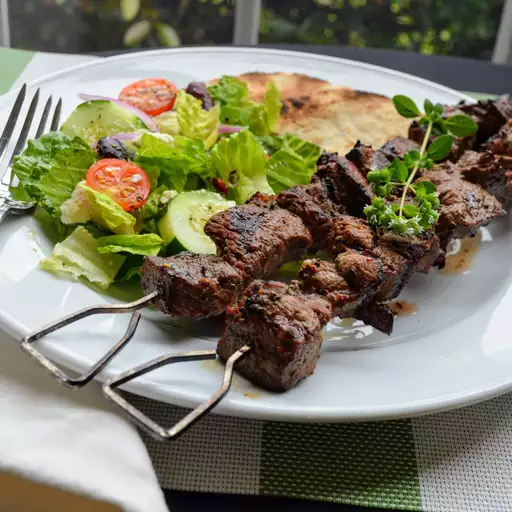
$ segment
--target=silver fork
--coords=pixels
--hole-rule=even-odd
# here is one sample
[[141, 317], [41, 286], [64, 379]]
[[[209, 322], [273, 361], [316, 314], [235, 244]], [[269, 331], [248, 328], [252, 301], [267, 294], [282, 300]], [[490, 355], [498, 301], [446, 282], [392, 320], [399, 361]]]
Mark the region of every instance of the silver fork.
[[[39, 100], [40, 90], [36, 91], [32, 99], [24, 122], [19, 136], [14, 149], [8, 161], [7, 166], [2, 165], [6, 156], [7, 148], [12, 136], [18, 120], [26, 94], [27, 86], [24, 84], [17, 97], [8, 119], [5, 127], [0, 138], [0, 223], [7, 214], [19, 214], [28, 211], [34, 207], [35, 203], [31, 202], [19, 201], [12, 198], [9, 189], [12, 178], [12, 165], [15, 157], [21, 153], [26, 143], [32, 124]], [[35, 136], [35, 138], [39, 138], [45, 131], [45, 129], [52, 105], [52, 96], [50, 96], [45, 105], [43, 111]], [[62, 99], [59, 99], [54, 111], [50, 127], [50, 131], [54, 131], [58, 129], [59, 122], [62, 104]]]

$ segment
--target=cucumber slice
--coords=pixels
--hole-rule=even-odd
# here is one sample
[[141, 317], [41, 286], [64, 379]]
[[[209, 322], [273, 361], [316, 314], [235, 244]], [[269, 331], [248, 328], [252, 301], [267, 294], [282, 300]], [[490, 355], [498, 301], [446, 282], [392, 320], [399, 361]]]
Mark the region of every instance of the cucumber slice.
[[79, 136], [91, 145], [102, 137], [126, 132], [147, 131], [146, 125], [135, 115], [112, 102], [105, 100], [92, 100], [81, 104], [73, 111], [61, 127], [61, 131], [70, 136]]
[[216, 213], [234, 206], [235, 202], [227, 200], [219, 194], [204, 190], [180, 193], [170, 202], [165, 216], [159, 221], [158, 226], [160, 234], [165, 243], [168, 244], [175, 239], [185, 249], [197, 253], [216, 253], [216, 247], [212, 240], [204, 233], [204, 227], [207, 221]]

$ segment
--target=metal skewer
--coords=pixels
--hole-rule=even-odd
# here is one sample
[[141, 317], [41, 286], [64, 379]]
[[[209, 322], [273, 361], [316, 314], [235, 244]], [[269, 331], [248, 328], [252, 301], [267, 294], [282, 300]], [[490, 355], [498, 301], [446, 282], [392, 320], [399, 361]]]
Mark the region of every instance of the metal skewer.
[[[139, 323], [141, 315], [138, 311], [152, 303], [160, 294], [156, 291], [132, 303], [96, 305], [88, 307], [56, 320], [24, 338], [20, 347], [32, 357], [60, 383], [72, 389], [82, 388], [97, 376], [108, 364], [132, 339]], [[77, 377], [71, 377], [62, 370], [33, 346], [34, 342], [49, 334], [77, 321], [96, 314], [131, 313], [132, 315], [127, 329], [122, 338], [85, 373]], [[235, 363], [251, 350], [251, 346], [245, 345], [233, 354], [226, 363], [222, 384], [211, 397], [200, 405], [169, 429], [162, 427], [128, 402], [117, 390], [122, 385], [158, 368], [175, 363], [217, 359], [216, 350], [196, 351], [164, 355], [130, 369], [111, 379], [102, 386], [105, 397], [117, 404], [136, 424], [158, 440], [167, 440], [175, 438], [187, 430], [215, 407], [229, 391], [232, 382]]]
[[233, 354], [226, 362], [222, 384], [211, 397], [193, 410], [173, 426], [167, 429], [158, 424], [132, 405], [114, 389], [142, 375], [169, 364], [175, 363], [216, 359], [216, 351], [197, 351], [161, 356], [127, 371], [108, 381], [103, 386], [103, 391], [107, 398], [114, 402], [119, 406], [142, 428], [157, 440], [165, 440], [175, 438], [187, 430], [215, 407], [228, 392], [231, 387], [235, 363], [251, 350], [251, 346], [245, 345]]

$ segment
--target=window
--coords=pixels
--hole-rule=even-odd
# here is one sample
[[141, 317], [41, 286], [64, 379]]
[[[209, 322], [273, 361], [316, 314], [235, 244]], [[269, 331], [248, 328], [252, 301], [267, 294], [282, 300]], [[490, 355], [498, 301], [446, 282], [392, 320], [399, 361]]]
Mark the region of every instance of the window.
[[503, 0], [307, 0], [263, 0], [260, 28], [260, 41], [351, 46], [355, 47], [390, 48], [415, 51], [426, 54], [454, 55], [480, 59], [491, 59], [503, 7]]
[[119, 49], [125, 47], [169, 47], [200, 44], [205, 45], [231, 43], [233, 35], [234, 13], [234, 0], [9, 0], [10, 46], [17, 48], [54, 52], [83, 53]]
[[[285, 43], [335, 45], [370, 48], [393, 48], [429, 54], [451, 55], [504, 62], [511, 60], [511, 0], [0, 0], [0, 36], [13, 47], [46, 51], [83, 53], [120, 49], [124, 47], [144, 48], [195, 45], [229, 44], [233, 41], [244, 44], [267, 43]], [[10, 28], [10, 38], [6, 37], [7, 28]]]

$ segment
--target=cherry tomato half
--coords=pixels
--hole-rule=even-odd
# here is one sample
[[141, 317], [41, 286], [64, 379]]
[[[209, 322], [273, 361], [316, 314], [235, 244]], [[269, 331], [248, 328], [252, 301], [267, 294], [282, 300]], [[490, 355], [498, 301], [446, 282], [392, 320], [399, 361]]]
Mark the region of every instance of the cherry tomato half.
[[152, 116], [155, 116], [164, 112], [172, 109], [176, 99], [177, 93], [177, 88], [175, 84], [164, 79], [153, 78], [141, 80], [133, 83], [124, 88], [120, 93], [119, 100], [123, 101], [139, 109]]
[[126, 211], [130, 212], [144, 204], [150, 192], [150, 181], [146, 172], [134, 164], [120, 159], [103, 159], [98, 161], [89, 168], [86, 175], [86, 182], [88, 186], [97, 191], [108, 195]]

